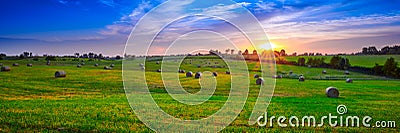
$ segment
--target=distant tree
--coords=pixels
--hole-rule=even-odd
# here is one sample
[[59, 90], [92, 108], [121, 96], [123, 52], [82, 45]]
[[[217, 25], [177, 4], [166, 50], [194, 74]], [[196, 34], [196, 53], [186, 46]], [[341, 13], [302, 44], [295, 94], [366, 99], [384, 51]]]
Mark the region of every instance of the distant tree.
[[79, 58], [80, 54], [81, 53], [75, 53], [75, 57]]
[[230, 50], [229, 48], [225, 50], [226, 54], [228, 54]]
[[383, 66], [378, 65], [380, 64], [375, 63], [375, 66], [372, 68], [374, 76], [375, 75], [384, 75], [383, 68]]
[[233, 55], [235, 50], [233, 49], [231, 49], [231, 55]]
[[283, 48], [280, 52], [280, 56], [286, 56], [286, 53], [284, 49]]
[[305, 66], [305, 60], [306, 62], [305, 58], [301, 57], [302, 58], [298, 58], [298, 60], [297, 64], [300, 66]]
[[338, 56], [333, 56], [330, 61], [330, 65], [332, 68], [339, 69], [340, 67], [339, 68], [340, 57]]
[[238, 55], [241, 55], [242, 53], [242, 51], [240, 49], [238, 52]]
[[314, 62], [314, 59], [312, 58], [308, 58], [306, 65], [308, 65], [313, 66]]
[[88, 58], [94, 58], [94, 53], [90, 52], [88, 54]]
[[2, 53], [0, 53], [0, 60], [4, 60], [6, 58], [6, 54]]
[[120, 55], [117, 55], [115, 59], [119, 60], [122, 59]]
[[250, 54], [249, 53], [247, 48], [243, 54], [244, 55]]
[[23, 52], [23, 57], [29, 57], [30, 53], [31, 52]]
[[384, 74], [386, 75], [384, 76], [394, 77], [398, 77], [397, 68], [398, 70], [397, 65], [397, 63], [396, 63], [394, 58], [390, 57], [391, 58], [387, 59], [382, 69]]

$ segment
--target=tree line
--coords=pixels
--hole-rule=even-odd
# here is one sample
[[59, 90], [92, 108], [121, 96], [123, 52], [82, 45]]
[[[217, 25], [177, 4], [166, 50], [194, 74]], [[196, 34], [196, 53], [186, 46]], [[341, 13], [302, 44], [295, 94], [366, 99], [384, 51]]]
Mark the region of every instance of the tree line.
[[370, 46], [372, 47], [363, 47], [361, 53], [358, 54], [371, 55], [396, 55], [400, 54], [400, 46], [386, 46], [379, 50], [374, 46]]
[[311, 57], [307, 59], [303, 57], [299, 58], [297, 62], [287, 63], [290, 64], [294, 64], [300, 66], [310, 66], [315, 67], [328, 68], [344, 70], [349, 70], [366, 74], [374, 75], [383, 76], [394, 78], [400, 78], [400, 67], [398, 67], [398, 64], [393, 57], [388, 58], [384, 64], [385, 65], [380, 65], [376, 63], [374, 67], [370, 68], [357, 66], [351, 66], [350, 62], [348, 58], [344, 58], [337, 55], [335, 57], [334, 55], [328, 63], [325, 62], [326, 58], [323, 57], [319, 58], [318, 57], [314, 58]]

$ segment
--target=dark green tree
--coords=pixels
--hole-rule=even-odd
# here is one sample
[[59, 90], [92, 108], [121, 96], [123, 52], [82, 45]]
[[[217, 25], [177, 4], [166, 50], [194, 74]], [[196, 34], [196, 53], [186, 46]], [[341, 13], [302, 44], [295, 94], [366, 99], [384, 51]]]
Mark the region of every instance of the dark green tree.
[[385, 76], [393, 77], [397, 77], [399, 76], [397, 72], [397, 62], [395, 62], [395, 59], [391, 57], [387, 59], [382, 69]]

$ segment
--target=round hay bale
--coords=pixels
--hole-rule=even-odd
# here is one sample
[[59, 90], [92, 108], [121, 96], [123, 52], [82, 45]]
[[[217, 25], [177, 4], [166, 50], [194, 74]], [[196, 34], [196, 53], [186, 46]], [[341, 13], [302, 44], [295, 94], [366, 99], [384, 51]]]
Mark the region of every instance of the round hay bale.
[[293, 73], [293, 71], [291, 69], [289, 72], [289, 75], [292, 75]]
[[346, 79], [346, 83], [353, 83], [353, 80], [351, 78], [347, 78], [349, 79]]
[[323, 69], [322, 74], [327, 74], [327, 72], [328, 71], [324, 70]]
[[253, 78], [254, 77], [255, 78], [259, 78], [260, 76], [258, 74], [254, 74]]
[[66, 72], [61, 70], [62, 71], [56, 71], [55, 73], [55, 77], [58, 78], [62, 77], [66, 77]]
[[28, 67], [32, 67], [34, 65], [30, 63], [27, 64]]
[[110, 64], [110, 67], [115, 67], [115, 65], [114, 64]]
[[104, 66], [104, 70], [111, 70], [112, 68], [108, 66]]
[[261, 85], [265, 83], [263, 82], [265, 82], [263, 78], [257, 78], [256, 83], [257, 85]]
[[1, 71], [11, 71], [11, 68], [8, 66], [2, 66], [1, 69]]
[[300, 83], [301, 82], [304, 82], [305, 80], [305, 78], [302, 74], [299, 78]]
[[346, 70], [344, 73], [346, 75], [350, 75], [350, 72]]
[[202, 73], [201, 72], [197, 72], [195, 75], [195, 78], [201, 78]]
[[231, 74], [230, 71], [226, 71], [226, 74]]
[[94, 64], [95, 67], [98, 67], [100, 65], [98, 64]]
[[190, 71], [186, 73], [186, 77], [192, 77], [193, 75], [194, 74]]
[[218, 73], [217, 72], [213, 72], [212, 75], [216, 77], [217, 75], [218, 77]]
[[77, 68], [81, 68], [82, 66], [83, 65], [79, 64], [78, 63]]
[[159, 72], [161, 72], [161, 69], [157, 69], [156, 71]]
[[19, 64], [17, 63], [13, 63], [12, 66], [19, 66]]
[[185, 73], [185, 70], [181, 70], [181, 69], [177, 72], [181, 73]]
[[273, 75], [272, 78], [282, 78], [282, 75]]
[[339, 92], [337, 88], [333, 87], [328, 87], [326, 90], [326, 95], [331, 98], [338, 98], [339, 96]]

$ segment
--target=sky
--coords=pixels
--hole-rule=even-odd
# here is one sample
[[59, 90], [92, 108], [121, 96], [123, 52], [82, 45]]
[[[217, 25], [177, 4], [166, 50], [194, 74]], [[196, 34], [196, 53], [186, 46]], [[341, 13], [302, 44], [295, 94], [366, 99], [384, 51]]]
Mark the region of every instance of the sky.
[[[272, 47], [277, 50], [284, 49], [289, 53], [319, 52], [324, 53], [346, 53], [359, 52], [363, 46], [376, 46], [380, 48], [384, 46], [400, 44], [400, 4], [400, 0], [387, 0], [383, 1], [371, 0], [268, 0], [261, 1], [255, 0], [237, 0], [233, 1], [223, 0], [173, 0], [169, 1], [159, 0], [148, 1], [144, 0], [42, 0], [33, 2], [28, 0], [2, 0], [0, 6], [0, 52], [9, 55], [16, 55], [28, 50], [34, 54], [71, 55], [77, 52], [82, 53], [94, 52], [112, 56], [117, 55], [123, 55], [125, 46], [130, 40], [143, 40], [153, 37], [151, 33], [158, 33], [148, 52], [157, 53], [168, 51], [172, 53], [189, 52], [198, 49], [218, 49], [224, 52], [226, 48], [242, 49], [249, 48], [249, 42], [236, 26], [248, 28], [249, 34], [257, 34], [249, 32], [255, 31], [259, 34], [259, 27], [265, 32]], [[253, 19], [246, 15], [247, 11], [252, 14], [259, 23], [254, 23]], [[135, 26], [141, 31], [131, 33]], [[230, 20], [236, 23], [232, 24], [225, 20]], [[141, 20], [146, 16], [149, 20]], [[159, 32], [154, 30], [162, 28]], [[266, 38], [260, 36], [261, 40]], [[142, 43], [143, 47], [148, 45]], [[196, 16], [192, 14], [201, 14]]]

